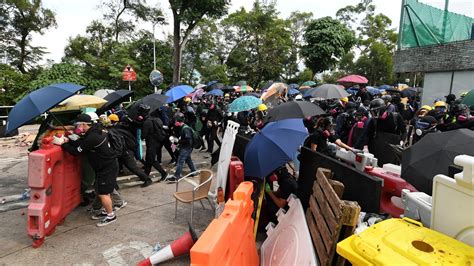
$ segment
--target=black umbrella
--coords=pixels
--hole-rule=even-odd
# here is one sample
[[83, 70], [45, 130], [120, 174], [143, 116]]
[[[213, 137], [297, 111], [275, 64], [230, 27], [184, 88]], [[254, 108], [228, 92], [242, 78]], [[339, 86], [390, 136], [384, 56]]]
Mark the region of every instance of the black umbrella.
[[410, 98], [411, 97], [416, 96], [417, 92], [417, 89], [415, 88], [407, 88], [403, 90], [400, 93], [401, 97], [406, 97]]
[[432, 194], [432, 181], [435, 175], [440, 174], [448, 175], [448, 168], [453, 162], [455, 156], [463, 154], [474, 156], [474, 131], [467, 129], [460, 129], [441, 133], [432, 133], [428, 134], [415, 144], [402, 152], [402, 171], [401, 176], [420, 191], [424, 192], [430, 195]]
[[129, 117], [135, 120], [138, 115], [138, 111], [140, 104], [145, 104], [149, 106], [150, 106], [150, 113], [151, 113], [166, 103], [166, 102], [169, 97], [165, 95], [161, 94], [151, 94], [144, 97], [136, 102], [131, 106], [129, 107], [128, 112]]
[[333, 84], [324, 84], [317, 87], [307, 90], [304, 95], [306, 97], [320, 98], [325, 99], [338, 99], [346, 97], [348, 97], [350, 94], [345, 91], [342, 86]]
[[312, 103], [304, 101], [292, 101], [277, 106], [268, 110], [267, 119], [270, 122], [286, 119], [293, 118], [302, 118], [319, 115], [325, 114], [325, 111], [318, 106]]
[[124, 101], [129, 97], [134, 94], [134, 92], [130, 90], [126, 90], [122, 89], [113, 92], [105, 96], [104, 99], [108, 102], [96, 111], [99, 115], [107, 111], [116, 106]]
[[221, 90], [226, 86], [222, 83], [215, 83], [213, 84], [208, 86], [204, 88], [206, 91], [210, 91], [215, 89], [219, 89]]

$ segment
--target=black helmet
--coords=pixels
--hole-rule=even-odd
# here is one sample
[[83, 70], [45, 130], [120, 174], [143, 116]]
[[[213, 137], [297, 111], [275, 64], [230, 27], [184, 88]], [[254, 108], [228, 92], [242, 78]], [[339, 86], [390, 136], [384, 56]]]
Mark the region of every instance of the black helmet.
[[391, 95], [386, 94], [388, 95], [384, 95], [380, 98], [386, 103], [391, 102], [392, 100], [392, 99]]
[[466, 113], [464, 112], [468, 111], [468, 109], [467, 105], [463, 104], [455, 104], [457, 105], [453, 105], [451, 110], [452, 114], [456, 115], [460, 115]]
[[348, 102], [344, 107], [345, 111], [353, 111], [357, 109], [358, 108], [358, 104], [357, 104], [353, 102]]
[[379, 110], [385, 107], [385, 103], [383, 99], [379, 98], [377, 98], [375, 99], [370, 102], [370, 110], [373, 111]]
[[151, 109], [149, 105], [144, 104], [140, 104], [138, 108], [138, 113], [143, 116], [144, 115], [148, 115], [150, 111], [150, 109]]

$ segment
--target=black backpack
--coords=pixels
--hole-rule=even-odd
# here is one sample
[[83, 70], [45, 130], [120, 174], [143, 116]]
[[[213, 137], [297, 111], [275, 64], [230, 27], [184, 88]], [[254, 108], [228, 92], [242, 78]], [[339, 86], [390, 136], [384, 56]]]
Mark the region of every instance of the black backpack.
[[156, 134], [155, 136], [157, 140], [161, 142], [162, 141], [166, 139], [167, 134], [164, 128], [163, 127], [163, 123], [160, 118], [154, 117], [149, 119], [152, 119], [154, 130]]
[[182, 128], [189, 128], [192, 132], [193, 137], [192, 141], [192, 145], [194, 149], [201, 149], [199, 148], [203, 147], [203, 141], [199, 133], [190, 127], [186, 125]]
[[117, 132], [113, 130], [108, 130], [107, 133], [108, 142], [109, 142], [112, 155], [111, 156], [115, 158], [120, 157], [123, 153], [125, 150], [125, 142], [124, 137]]

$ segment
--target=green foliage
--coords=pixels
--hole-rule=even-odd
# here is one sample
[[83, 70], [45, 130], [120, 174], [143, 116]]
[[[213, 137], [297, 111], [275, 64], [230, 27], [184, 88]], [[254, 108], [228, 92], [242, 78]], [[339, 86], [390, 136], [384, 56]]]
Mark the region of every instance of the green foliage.
[[339, 59], [347, 53], [352, 48], [355, 43], [355, 38], [354, 33], [343, 24], [336, 20], [330, 17], [325, 17], [313, 21], [307, 28], [304, 37], [306, 43], [302, 48], [301, 52], [305, 60], [305, 64], [316, 73], [326, 70], [334, 69]]
[[4, 64], [0, 64], [0, 105], [12, 105], [16, 103], [17, 96], [22, 94], [28, 90], [28, 82], [30, 78], [30, 74], [23, 74], [14, 68], [8, 65]]
[[20, 72], [25, 73], [35, 67], [37, 63], [45, 53], [44, 47], [35, 46], [31, 45], [32, 37], [33, 33], [43, 34], [46, 29], [56, 26], [55, 14], [50, 10], [43, 7], [41, 0], [2, 0], [0, 6], [0, 26], [1, 30], [0, 37], [0, 47], [2, 51], [6, 51], [11, 59], [11, 65], [14, 65]]
[[311, 69], [307, 68], [306, 68], [298, 74], [297, 78], [296, 83], [300, 84], [304, 82], [309, 80], [313, 80], [313, 77], [314, 75]]
[[354, 72], [366, 76], [369, 80], [372, 85], [392, 84], [393, 80], [393, 70], [392, 53], [388, 50], [385, 44], [376, 42], [371, 45], [366, 52], [361, 55], [355, 63], [354, 68]]

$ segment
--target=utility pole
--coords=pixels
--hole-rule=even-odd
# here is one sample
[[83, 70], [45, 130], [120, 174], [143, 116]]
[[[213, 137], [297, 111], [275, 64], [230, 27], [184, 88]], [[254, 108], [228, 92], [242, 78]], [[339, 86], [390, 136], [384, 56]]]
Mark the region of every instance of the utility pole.
[[[162, 17], [158, 17], [156, 21], [156, 22], [153, 23], [153, 64], [154, 62], [153, 66], [154, 66], [153, 70], [156, 70], [156, 43], [155, 32], [155, 28], [156, 24], [157, 24], [164, 21], [164, 18]], [[158, 87], [154, 86], [154, 93], [157, 93], [157, 88]]]

